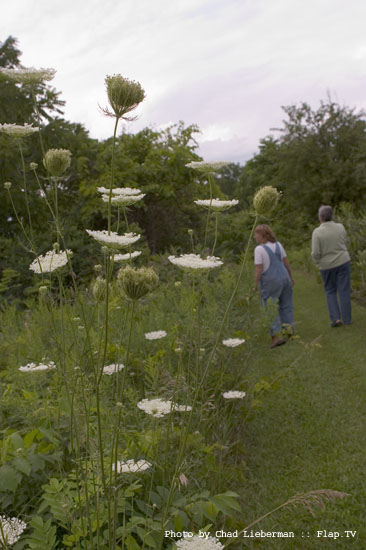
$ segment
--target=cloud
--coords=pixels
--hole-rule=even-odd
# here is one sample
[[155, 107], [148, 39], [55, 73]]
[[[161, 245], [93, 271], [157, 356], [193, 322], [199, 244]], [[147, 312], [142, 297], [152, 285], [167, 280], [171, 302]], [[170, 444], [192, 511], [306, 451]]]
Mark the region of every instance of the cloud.
[[54, 84], [67, 102], [65, 118], [83, 123], [93, 136], [103, 139], [112, 134], [111, 121], [100, 114], [97, 106], [106, 104], [104, 79], [107, 74], [120, 73], [129, 78], [140, 81], [147, 94], [146, 101], [138, 109], [140, 120], [128, 126], [130, 131], [136, 131], [147, 125], [165, 125], [171, 121], [198, 124], [202, 131], [201, 154], [215, 161], [227, 155], [240, 161], [256, 151], [260, 139], [270, 132], [269, 128], [280, 126], [283, 115], [280, 106], [306, 101], [316, 107], [329, 90], [344, 103], [361, 108], [366, 107], [364, 96], [366, 44], [364, 37], [364, 22], [366, 18], [366, 2], [358, 0], [346, 5], [343, 0], [310, 0], [306, 3], [292, 0], [258, 0], [254, 2], [243, 0], [154, 0], [91, 0], [84, 2], [65, 0], [61, 4], [42, 0], [12, 0], [2, 14], [2, 27], [18, 39], [24, 65], [31, 66], [56, 67], [57, 73]]

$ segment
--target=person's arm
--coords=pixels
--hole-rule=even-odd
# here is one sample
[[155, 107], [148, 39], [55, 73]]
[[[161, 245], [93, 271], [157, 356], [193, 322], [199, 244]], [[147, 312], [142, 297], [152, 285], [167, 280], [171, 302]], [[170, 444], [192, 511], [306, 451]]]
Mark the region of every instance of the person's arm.
[[313, 232], [312, 239], [312, 251], [311, 255], [313, 261], [318, 267], [321, 256], [320, 241], [315, 232]]
[[263, 271], [263, 264], [256, 264], [255, 267], [255, 279], [254, 290], [258, 290], [259, 284], [260, 279]]
[[292, 285], [293, 286], [295, 282], [292, 276], [291, 269], [289, 262], [286, 256], [282, 260], [283, 263], [288, 272]]

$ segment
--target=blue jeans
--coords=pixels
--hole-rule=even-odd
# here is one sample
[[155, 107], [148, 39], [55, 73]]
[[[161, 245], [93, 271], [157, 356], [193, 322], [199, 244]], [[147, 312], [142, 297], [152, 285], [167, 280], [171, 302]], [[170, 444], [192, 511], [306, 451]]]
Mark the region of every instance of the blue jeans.
[[329, 314], [331, 322], [343, 319], [344, 324], [351, 324], [351, 305], [350, 282], [350, 261], [334, 268], [320, 271], [324, 286], [328, 307]]
[[274, 318], [270, 331], [272, 336], [277, 333], [281, 333], [281, 326], [284, 325], [289, 326], [293, 331], [293, 310], [292, 293], [293, 295], [292, 287], [290, 279], [279, 282], [271, 288], [271, 292], [267, 294], [267, 298], [262, 295], [262, 300], [265, 307], [269, 298], [277, 302], [279, 315]]

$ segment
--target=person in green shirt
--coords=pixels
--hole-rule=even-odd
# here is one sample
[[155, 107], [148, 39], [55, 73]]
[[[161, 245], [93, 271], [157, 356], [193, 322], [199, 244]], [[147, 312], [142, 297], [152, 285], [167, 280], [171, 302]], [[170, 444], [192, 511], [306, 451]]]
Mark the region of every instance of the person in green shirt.
[[331, 206], [324, 205], [319, 208], [319, 214], [320, 226], [313, 231], [312, 238], [312, 259], [320, 271], [325, 291], [330, 319], [332, 327], [338, 327], [344, 324], [351, 324], [350, 265], [350, 257], [347, 248], [347, 235], [344, 226], [340, 223], [333, 222], [333, 211]]

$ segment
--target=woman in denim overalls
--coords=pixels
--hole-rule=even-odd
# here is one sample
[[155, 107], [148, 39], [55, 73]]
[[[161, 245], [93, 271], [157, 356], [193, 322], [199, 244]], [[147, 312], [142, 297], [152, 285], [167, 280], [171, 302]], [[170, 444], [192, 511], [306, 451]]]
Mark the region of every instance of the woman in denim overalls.
[[281, 326], [285, 326], [287, 333], [293, 333], [293, 313], [292, 290], [294, 283], [291, 273], [291, 269], [285, 252], [281, 244], [277, 240], [271, 228], [265, 224], [255, 227], [254, 237], [258, 245], [255, 250], [255, 289], [257, 290], [259, 285], [261, 299], [265, 306], [270, 298], [274, 301], [278, 301], [278, 308], [279, 316], [276, 316], [271, 327], [272, 342], [270, 347], [274, 348], [286, 343], [286, 339], [280, 338], [281, 330]]

